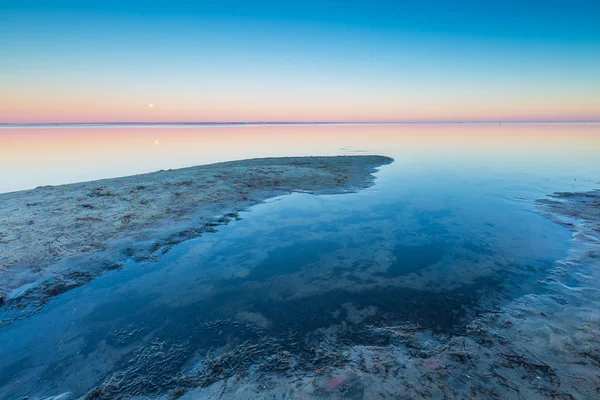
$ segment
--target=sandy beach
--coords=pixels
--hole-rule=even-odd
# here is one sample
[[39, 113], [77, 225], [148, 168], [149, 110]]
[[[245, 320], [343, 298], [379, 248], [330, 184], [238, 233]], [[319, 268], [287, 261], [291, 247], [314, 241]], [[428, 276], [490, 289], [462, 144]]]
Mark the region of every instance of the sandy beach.
[[237, 212], [274, 197], [296, 192], [319, 194], [349, 193], [373, 185], [373, 174], [379, 166], [392, 162], [391, 158], [380, 156], [339, 156], [331, 157], [266, 158], [228, 162], [119, 178], [56, 186], [44, 186], [32, 190], [0, 194], [0, 304], [6, 312], [0, 326], [35, 313], [53, 296], [88, 282], [104, 270], [120, 268], [124, 261], [130, 259], [141, 261], [156, 260], [174, 245], [216, 230], [218, 226], [239, 218]]

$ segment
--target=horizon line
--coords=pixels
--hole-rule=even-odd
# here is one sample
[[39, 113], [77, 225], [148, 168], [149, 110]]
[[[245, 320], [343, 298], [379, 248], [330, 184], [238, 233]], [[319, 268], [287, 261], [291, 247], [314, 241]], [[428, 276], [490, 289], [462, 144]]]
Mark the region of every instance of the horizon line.
[[220, 121], [208, 122], [191, 121], [169, 122], [152, 122], [138, 121], [116, 122], [46, 122], [21, 123], [0, 122], [0, 127], [66, 127], [87, 126], [91, 127], [116, 126], [228, 126], [255, 126], [278, 125], [400, 125], [404, 124], [409, 125], [444, 124], [543, 124], [560, 123], [558, 124], [578, 123], [600, 123], [600, 120], [463, 120], [443, 120], [441, 121], [256, 121], [252, 122], [242, 121], [236, 121], [224, 122]]

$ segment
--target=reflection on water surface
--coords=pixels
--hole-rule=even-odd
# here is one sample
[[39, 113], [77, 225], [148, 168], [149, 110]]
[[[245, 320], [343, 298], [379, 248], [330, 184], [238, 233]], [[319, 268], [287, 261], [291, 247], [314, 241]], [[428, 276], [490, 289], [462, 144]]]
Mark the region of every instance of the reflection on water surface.
[[[220, 227], [218, 232], [180, 243], [155, 262], [130, 263], [53, 299], [40, 313], [0, 330], [0, 393], [13, 399], [26, 393], [37, 395], [70, 392], [79, 397], [95, 386], [98, 398], [125, 398], [132, 394], [153, 396], [187, 392], [191, 396], [218, 398], [210, 389], [236, 375], [236, 388], [249, 395], [244, 380], [255, 386], [271, 375], [271, 389], [277, 391], [278, 376], [304, 383], [316, 379], [297, 391], [314, 397], [367, 398], [369, 382], [377, 377], [378, 391], [394, 393], [402, 381], [406, 395], [423, 395], [418, 373], [436, 377], [452, 388], [452, 368], [474, 374], [484, 356], [478, 354], [479, 339], [486, 337], [474, 327], [528, 296], [542, 296], [557, 290], [543, 281], [557, 270], [556, 261], [568, 258], [572, 233], [536, 212], [534, 199], [558, 190], [590, 190], [600, 175], [600, 167], [590, 154], [600, 148], [600, 126], [515, 126], [386, 126], [157, 129], [154, 133], [136, 127], [128, 138], [108, 138], [142, 148], [145, 139], [157, 137], [165, 153], [149, 148], [129, 155], [145, 168], [157, 168], [162, 156], [166, 168], [186, 163], [217, 161], [221, 157], [240, 158], [277, 154], [332, 154], [363, 150], [395, 157], [395, 163], [381, 168], [375, 186], [355, 194], [317, 196], [297, 194], [274, 199], [241, 213], [241, 219]], [[476, 390], [505, 390], [496, 381], [473, 375], [479, 382]], [[542, 387], [550, 394], [555, 384], [548, 371], [538, 370]], [[93, 135], [87, 140], [94, 141], [100, 131], [76, 129], [60, 135]], [[113, 170], [136, 172], [132, 159]], [[178, 139], [189, 148], [175, 161]], [[507, 314], [501, 324], [509, 327], [519, 323]], [[373, 352], [380, 348], [392, 351], [375, 357]], [[549, 316], [551, 305], [535, 311]], [[40, 129], [27, 135], [53, 135]], [[469, 342], [471, 351], [454, 351]], [[344, 383], [331, 383], [340, 376]]]

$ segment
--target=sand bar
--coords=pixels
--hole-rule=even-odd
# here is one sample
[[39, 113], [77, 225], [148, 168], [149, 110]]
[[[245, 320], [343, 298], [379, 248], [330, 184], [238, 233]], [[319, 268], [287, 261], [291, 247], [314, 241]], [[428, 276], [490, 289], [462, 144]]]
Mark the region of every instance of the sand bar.
[[383, 156], [335, 156], [327, 157], [267, 158], [236, 161], [102, 180], [57, 186], [44, 186], [32, 190], [0, 194], [0, 304], [4, 310], [4, 324], [37, 311], [50, 297], [85, 283], [104, 270], [118, 268], [128, 260], [143, 261], [156, 260], [175, 244], [216, 230], [217, 226], [239, 218], [237, 212], [276, 196], [297, 192], [317, 194], [335, 194], [357, 191], [372, 185], [377, 168], [394, 160]]

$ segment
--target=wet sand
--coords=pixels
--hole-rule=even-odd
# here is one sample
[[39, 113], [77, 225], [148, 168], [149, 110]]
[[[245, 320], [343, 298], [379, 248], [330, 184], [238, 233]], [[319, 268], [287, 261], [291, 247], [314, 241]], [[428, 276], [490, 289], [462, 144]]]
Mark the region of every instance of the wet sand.
[[218, 226], [239, 218], [237, 212], [276, 196], [297, 192], [320, 194], [346, 193], [369, 187], [374, 181], [373, 173], [380, 166], [392, 162], [391, 158], [380, 156], [341, 156], [331, 157], [266, 158], [220, 163], [105, 180], [39, 188], [0, 195], [0, 306], [5, 315], [0, 320], [0, 326], [35, 313], [53, 296], [84, 284], [103, 271], [120, 268], [127, 259], [139, 261], [156, 260], [174, 245], [216, 230]]

